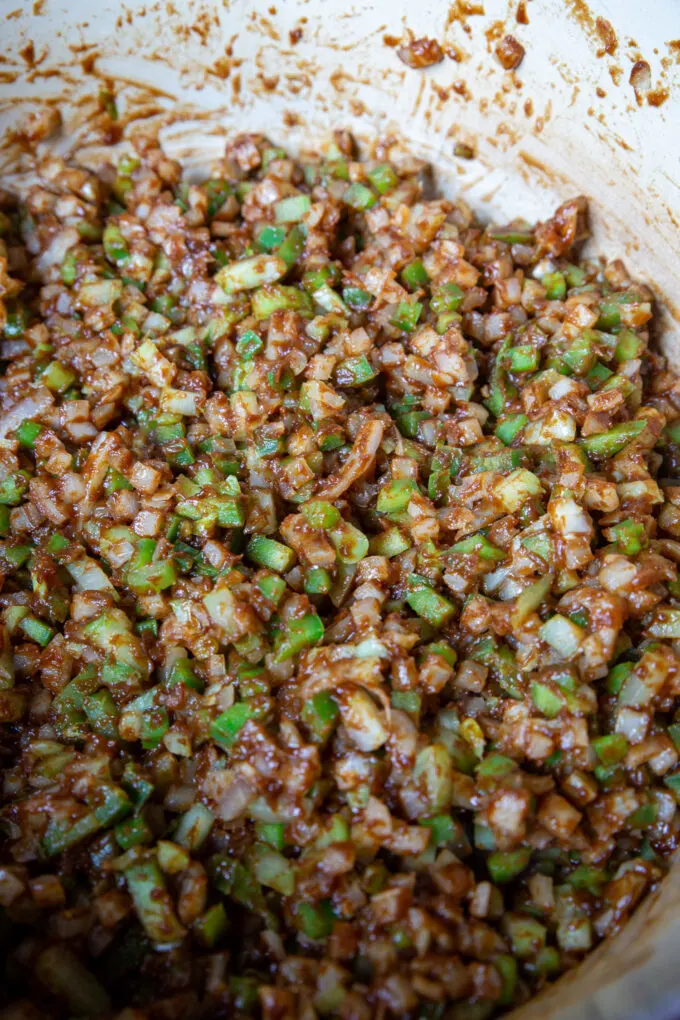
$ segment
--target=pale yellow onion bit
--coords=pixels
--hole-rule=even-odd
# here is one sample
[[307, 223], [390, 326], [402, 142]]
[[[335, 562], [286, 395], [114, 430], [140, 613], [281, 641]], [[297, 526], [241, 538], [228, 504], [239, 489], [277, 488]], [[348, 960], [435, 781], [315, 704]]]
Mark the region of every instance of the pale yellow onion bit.
[[112, 458], [121, 449], [121, 441], [115, 433], [102, 432], [98, 435], [91, 448], [84, 466], [82, 473], [85, 480], [85, 499], [77, 508], [81, 522], [85, 520], [92, 514], [95, 502], [105, 478]]
[[54, 396], [46, 387], [39, 385], [32, 388], [29, 393], [8, 409], [0, 414], [0, 438], [4, 438], [10, 433], [15, 431], [26, 420], [37, 420], [43, 413], [54, 405]]
[[330, 501], [337, 499], [353, 484], [367, 474], [374, 465], [376, 455], [382, 441], [385, 429], [385, 423], [378, 419], [372, 419], [362, 425], [356, 438], [351, 452], [339, 471], [325, 479], [317, 489], [317, 496]]
[[[321, 690], [336, 690], [346, 684], [359, 686], [382, 703], [389, 725], [391, 714], [391, 707], [388, 695], [378, 684], [383, 682], [382, 673], [383, 663], [380, 657], [352, 658], [342, 657], [343, 653], [342, 647], [329, 646], [310, 650], [303, 657], [298, 674], [298, 696], [305, 701]], [[336, 657], [331, 659], [334, 652]]]

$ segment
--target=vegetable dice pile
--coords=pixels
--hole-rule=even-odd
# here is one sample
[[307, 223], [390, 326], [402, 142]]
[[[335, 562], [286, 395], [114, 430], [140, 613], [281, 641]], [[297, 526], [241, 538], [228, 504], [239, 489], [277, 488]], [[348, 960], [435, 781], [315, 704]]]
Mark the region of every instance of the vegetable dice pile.
[[424, 197], [425, 165], [392, 143], [359, 160], [350, 136], [339, 132], [313, 159], [294, 160], [260, 136], [235, 136], [208, 180], [190, 184], [153, 138], [141, 135], [98, 174], [48, 155], [36, 163], [37, 183], [20, 203], [0, 190], [0, 714], [3, 761], [0, 867], [3, 1015], [18, 1020], [101, 1016], [129, 1020], [200, 1017], [483, 1020], [520, 1004], [620, 928], [643, 895], [659, 881], [678, 842], [680, 781], [680, 385], [652, 344], [652, 294], [619, 263], [579, 258], [588, 223], [585, 200], [567, 201], [547, 223], [484, 227], [463, 202]]

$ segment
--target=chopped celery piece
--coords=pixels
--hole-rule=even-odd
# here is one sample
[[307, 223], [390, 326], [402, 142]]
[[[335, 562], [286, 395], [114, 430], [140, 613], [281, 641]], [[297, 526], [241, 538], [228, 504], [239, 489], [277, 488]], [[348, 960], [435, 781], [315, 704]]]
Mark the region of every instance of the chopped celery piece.
[[529, 959], [535, 956], [546, 945], [547, 932], [546, 927], [533, 918], [522, 914], [506, 914], [504, 921], [506, 932], [510, 940], [513, 953], [518, 959]]
[[336, 703], [327, 691], [322, 691], [317, 693], [305, 702], [302, 711], [302, 721], [310, 732], [311, 738], [315, 743], [324, 744], [331, 736], [339, 720], [339, 709]]
[[658, 638], [675, 639], [680, 638], [680, 609], [667, 608], [662, 607], [655, 610], [652, 621], [647, 629], [650, 636]]
[[84, 699], [84, 711], [92, 729], [97, 734], [110, 740], [116, 740], [118, 736], [118, 727], [117, 723], [119, 713], [117, 707], [109, 690], [104, 688]]
[[100, 824], [94, 812], [90, 812], [73, 821], [62, 819], [55, 816], [50, 816], [45, 834], [42, 841], [42, 851], [49, 857], [56, 856], [96, 832], [100, 828]]
[[417, 691], [400, 691], [399, 690], [391, 692], [391, 703], [392, 707], [408, 713], [418, 717], [421, 711], [422, 703], [422, 695]]
[[488, 231], [489, 235], [492, 239], [504, 242], [508, 244], [516, 244], [529, 245], [533, 244], [533, 233], [528, 229], [516, 228], [509, 226], [501, 228], [492, 228]]
[[369, 540], [357, 527], [342, 519], [328, 532], [328, 537], [336, 550], [339, 562], [347, 564], [353, 564], [358, 562], [366, 556], [369, 548]]
[[332, 587], [333, 581], [330, 573], [324, 567], [310, 567], [305, 574], [304, 587], [307, 594], [314, 595], [324, 595], [329, 593]]
[[98, 980], [83, 964], [70, 948], [62, 944], [54, 944], [39, 953], [35, 962], [35, 974], [39, 981], [58, 999], [66, 1003], [69, 1013], [75, 1017], [93, 1017], [108, 1014], [112, 1007], [110, 997]]
[[517, 985], [518, 971], [518, 967], [517, 960], [512, 956], [508, 954], [500, 954], [494, 958], [493, 963], [500, 975], [502, 980], [501, 993], [496, 1001], [499, 1006], [508, 1006], [512, 1004], [515, 996], [515, 990]]
[[479, 764], [476, 769], [477, 775], [482, 777], [495, 779], [504, 777], [513, 771], [518, 767], [517, 762], [510, 758], [499, 753], [491, 753], [484, 758]]
[[645, 526], [640, 522], [628, 519], [612, 526], [611, 531], [620, 551], [627, 556], [636, 556], [643, 548], [647, 544]]
[[202, 846], [211, 831], [214, 821], [214, 813], [198, 800], [183, 814], [175, 831], [173, 838], [181, 847], [191, 850], [197, 850]]
[[270, 823], [258, 822], [255, 826], [255, 831], [259, 839], [263, 842], [269, 845], [274, 849], [280, 851], [284, 850], [286, 845], [285, 834], [286, 827], [284, 823]]
[[269, 600], [277, 604], [281, 599], [285, 593], [287, 586], [285, 581], [277, 575], [272, 574], [268, 574], [261, 577], [257, 580], [257, 586], [265, 597]]
[[160, 944], [171, 944], [179, 941], [185, 936], [185, 931], [178, 921], [159, 866], [153, 859], [132, 864], [124, 872], [128, 888], [139, 919], [152, 942]]
[[569, 619], [559, 614], [556, 614], [541, 626], [539, 633], [542, 639], [554, 649], [564, 659], [570, 658], [577, 653], [585, 637], [584, 631]]
[[309, 195], [301, 194], [286, 197], [278, 201], [274, 207], [275, 218], [277, 223], [294, 223], [300, 221], [311, 208], [311, 199]]
[[215, 281], [229, 294], [235, 293], [243, 290], [252, 290], [281, 279], [288, 270], [288, 266], [282, 258], [263, 254], [233, 262], [219, 270], [215, 277]]
[[500, 562], [506, 558], [505, 552], [492, 544], [483, 534], [480, 533], [467, 537], [456, 543], [451, 547], [450, 551], [457, 553], [470, 555], [475, 554], [479, 555], [481, 559], [493, 562]]
[[370, 542], [370, 549], [372, 554], [384, 556], [390, 559], [401, 554], [411, 547], [411, 543], [407, 536], [397, 528], [393, 527], [372, 538]]
[[96, 819], [101, 825], [108, 826], [119, 822], [132, 812], [133, 807], [129, 797], [121, 787], [111, 784], [103, 784], [96, 788], [91, 798], [91, 803]]
[[253, 849], [253, 870], [255, 878], [263, 885], [273, 889], [285, 896], [291, 896], [295, 890], [295, 872], [290, 862], [280, 853], [272, 848], [262, 844], [256, 844]]
[[119, 227], [109, 221], [104, 229], [102, 237], [102, 243], [106, 257], [111, 261], [117, 264], [124, 263], [130, 260], [130, 252], [126, 241]]
[[495, 485], [495, 494], [508, 512], [512, 513], [516, 511], [532, 497], [540, 496], [542, 488], [539, 478], [531, 472], [523, 468], [517, 468]]
[[291, 229], [282, 243], [277, 250], [277, 256], [284, 261], [289, 268], [293, 266], [304, 250], [306, 233], [303, 228], [296, 223]]
[[367, 187], [359, 182], [353, 182], [346, 190], [343, 195], [343, 201], [354, 210], [359, 211], [363, 211], [372, 208], [378, 200], [373, 192]]

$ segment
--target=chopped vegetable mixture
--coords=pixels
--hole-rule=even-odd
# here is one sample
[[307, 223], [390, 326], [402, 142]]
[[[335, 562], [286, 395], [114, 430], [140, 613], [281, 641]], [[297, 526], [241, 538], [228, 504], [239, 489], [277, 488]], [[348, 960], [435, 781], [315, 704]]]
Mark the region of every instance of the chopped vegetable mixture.
[[425, 165], [391, 144], [360, 162], [349, 136], [339, 132], [319, 156], [297, 162], [260, 136], [235, 136], [209, 180], [191, 184], [149, 137], [122, 146], [98, 175], [50, 155], [37, 162], [38, 183], [21, 204], [0, 191], [0, 620], [0, 709], [3, 767], [0, 876], [3, 1016], [13, 1020], [227, 1018], [484, 1020], [522, 1003], [617, 930], [660, 877], [678, 841], [680, 777], [680, 384], [651, 345], [652, 294], [619, 263], [579, 258], [587, 228], [585, 199], [567, 201], [547, 223], [483, 227], [463, 202], [429, 197]]

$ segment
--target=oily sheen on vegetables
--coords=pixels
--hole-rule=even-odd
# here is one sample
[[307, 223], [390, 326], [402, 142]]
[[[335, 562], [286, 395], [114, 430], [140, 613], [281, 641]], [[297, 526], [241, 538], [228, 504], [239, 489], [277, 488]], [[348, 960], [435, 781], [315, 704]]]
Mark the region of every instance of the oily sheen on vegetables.
[[652, 294], [619, 263], [579, 257], [588, 226], [585, 200], [567, 201], [547, 223], [484, 227], [462, 202], [429, 197], [425, 165], [391, 143], [359, 161], [350, 137], [340, 132], [312, 158], [293, 159], [260, 136], [235, 136], [207, 180], [192, 184], [149, 136], [121, 146], [98, 174], [48, 155], [36, 160], [37, 184], [22, 203], [0, 191], [0, 712], [3, 762], [0, 876], [3, 1016], [13, 1020], [227, 1018], [484, 1020], [519, 1005], [623, 926], [642, 896], [659, 882], [678, 839], [680, 716], [680, 386], [653, 345]]

